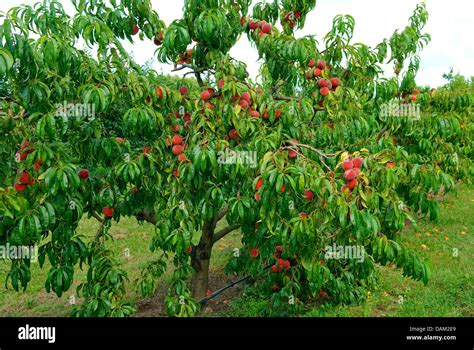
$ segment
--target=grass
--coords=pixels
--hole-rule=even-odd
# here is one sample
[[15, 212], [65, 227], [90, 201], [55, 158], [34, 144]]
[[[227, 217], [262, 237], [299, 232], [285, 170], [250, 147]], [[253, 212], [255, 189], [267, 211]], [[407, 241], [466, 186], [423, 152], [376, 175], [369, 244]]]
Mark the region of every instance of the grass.
[[[364, 316], [392, 316], [397, 317], [408, 316], [474, 316], [474, 242], [473, 238], [474, 222], [474, 188], [460, 187], [457, 197], [452, 194], [441, 202], [441, 217], [439, 223], [420, 222], [417, 230], [409, 227], [404, 233], [403, 242], [428, 262], [431, 272], [431, 279], [427, 286], [402, 276], [400, 271], [385, 267], [380, 267], [380, 281], [377, 289], [370, 292], [365, 303], [354, 306], [335, 306], [327, 304], [311, 308], [306, 315], [319, 317], [332, 316], [341, 317]], [[86, 271], [76, 270], [73, 287], [61, 298], [43, 290], [49, 267], [39, 268], [38, 264], [32, 264], [32, 279], [26, 292], [17, 292], [5, 289], [4, 283], [0, 284], [0, 316], [26, 317], [49, 316], [68, 316], [70, 309], [70, 297], [74, 295], [76, 287], [85, 280]], [[145, 262], [151, 259], [150, 252], [148, 248], [153, 234], [153, 227], [148, 224], [140, 225], [133, 219], [122, 219], [119, 224], [113, 224], [111, 231], [114, 241], [108, 245], [121, 261], [131, 281], [127, 289], [127, 299], [134, 301], [139, 300], [139, 296], [135, 294], [133, 281], [138, 277]], [[259, 316], [269, 305], [267, 300], [257, 299], [246, 294], [228, 302], [229, 307], [220, 315], [229, 316]], [[221, 273], [227, 260], [235, 248], [240, 246], [239, 234], [236, 232], [217, 243], [212, 258], [212, 273]], [[91, 238], [98, 229], [98, 223], [93, 219], [81, 221], [79, 232]], [[0, 262], [0, 281], [4, 281], [9, 268], [9, 262]], [[170, 275], [169, 271], [160, 282], [165, 284]]]

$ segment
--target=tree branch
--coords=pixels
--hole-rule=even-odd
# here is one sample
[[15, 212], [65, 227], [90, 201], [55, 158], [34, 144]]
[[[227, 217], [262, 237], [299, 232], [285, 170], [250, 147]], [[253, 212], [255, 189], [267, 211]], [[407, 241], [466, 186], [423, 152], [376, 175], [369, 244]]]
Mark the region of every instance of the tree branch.
[[276, 95], [275, 94], [274, 99], [277, 100], [294, 101], [299, 102], [301, 101], [300, 98], [295, 98], [282, 95]]
[[222, 229], [214, 234], [213, 240], [213, 244], [221, 239], [228, 234], [237, 229], [242, 225], [238, 224], [234, 224], [232, 225], [231, 225]]
[[202, 73], [206, 71], [214, 72], [213, 70], [207, 67], [198, 67], [200, 68], [195, 67], [190, 64], [184, 64], [184, 63], [179, 66], [175, 65], [173, 70], [171, 71], [173, 72], [180, 71], [184, 69], [189, 69], [193, 71], [189, 73]]
[[140, 212], [135, 215], [138, 220], [143, 220], [155, 225], [157, 224], [158, 220], [155, 213], [147, 210], [143, 210], [145, 211]]
[[319, 154], [320, 156], [324, 158], [333, 157], [336, 155], [334, 154], [328, 154], [324, 153], [319, 149], [317, 149], [311, 146], [304, 144], [297, 143], [292, 145], [294, 145], [294, 146], [308, 149]]
[[214, 217], [214, 223], [217, 224], [227, 213], [229, 208], [226, 204]]
[[93, 212], [92, 214], [92, 218], [93, 217], [99, 221], [101, 223], [105, 222], [104, 221], [104, 219], [100, 217], [97, 213]]
[[196, 72], [195, 70], [195, 76], [198, 83], [200, 87], [204, 86], [203, 80], [202, 80], [200, 72]]
[[295, 150], [294, 147], [298, 148], [299, 147], [308, 149], [318, 154], [320, 158], [321, 163], [330, 171], [332, 171], [332, 169], [324, 162], [323, 158], [335, 157], [335, 154], [327, 154], [322, 152], [321, 150], [305, 144], [295, 143], [291, 143], [291, 140], [290, 142], [292, 146], [287, 146], [282, 148], [285, 149], [290, 149]]
[[384, 129], [381, 129], [377, 135], [377, 141], [381, 140], [380, 139], [387, 130], [385, 129], [387, 128], [382, 128]]
[[191, 65], [187, 64], [182, 64], [182, 65], [178, 67], [179, 66], [175, 65], [174, 68], [171, 72], [181, 71], [182, 70], [187, 68], [192, 69], [194, 68]]
[[284, 80], [280, 80], [276, 85], [271, 88], [272, 92], [274, 93], [278, 92], [278, 90], [287, 82]]

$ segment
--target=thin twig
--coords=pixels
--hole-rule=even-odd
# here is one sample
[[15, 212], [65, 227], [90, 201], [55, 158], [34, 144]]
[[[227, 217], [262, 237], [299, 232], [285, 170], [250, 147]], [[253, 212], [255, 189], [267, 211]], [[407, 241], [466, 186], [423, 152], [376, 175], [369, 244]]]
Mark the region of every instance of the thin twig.
[[104, 221], [104, 219], [100, 217], [97, 213], [93, 212], [92, 214], [92, 218], [93, 217], [99, 221], [101, 223], [105, 222]]
[[273, 99], [277, 100], [294, 101], [299, 102], [302, 100], [299, 98], [295, 98], [287, 96], [281, 95], [277, 95], [273, 97], [275, 98]]
[[319, 154], [322, 157], [326, 158], [330, 157], [334, 157], [336, 155], [334, 154], [330, 154], [324, 153], [319, 149], [317, 149], [311, 146], [304, 144], [296, 143], [295, 146], [308, 149]]

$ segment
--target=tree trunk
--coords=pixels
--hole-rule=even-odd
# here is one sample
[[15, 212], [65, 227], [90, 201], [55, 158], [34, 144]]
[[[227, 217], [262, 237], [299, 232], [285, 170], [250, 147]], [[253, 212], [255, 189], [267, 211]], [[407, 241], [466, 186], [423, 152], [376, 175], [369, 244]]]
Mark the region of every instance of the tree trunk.
[[204, 298], [208, 289], [209, 271], [211, 254], [212, 250], [214, 232], [216, 224], [212, 219], [211, 221], [205, 222], [202, 229], [202, 235], [199, 243], [192, 252], [192, 265], [195, 270], [195, 273], [192, 279], [192, 284], [191, 288], [194, 298], [197, 300]]

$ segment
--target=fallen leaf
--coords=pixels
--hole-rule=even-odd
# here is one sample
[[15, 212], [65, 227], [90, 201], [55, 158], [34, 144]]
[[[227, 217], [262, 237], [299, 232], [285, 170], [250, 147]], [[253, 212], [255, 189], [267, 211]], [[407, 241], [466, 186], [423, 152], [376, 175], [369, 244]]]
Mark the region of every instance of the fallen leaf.
[[450, 239], [448, 238], [450, 237], [446, 236], [444, 238], [446, 241]]

